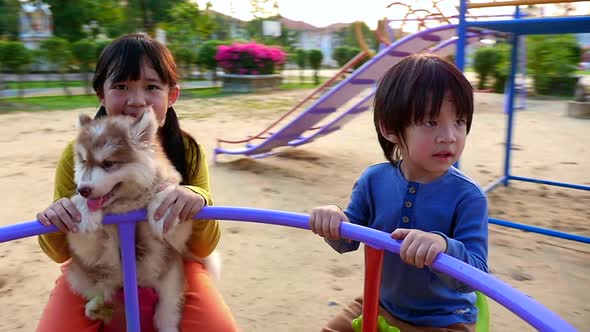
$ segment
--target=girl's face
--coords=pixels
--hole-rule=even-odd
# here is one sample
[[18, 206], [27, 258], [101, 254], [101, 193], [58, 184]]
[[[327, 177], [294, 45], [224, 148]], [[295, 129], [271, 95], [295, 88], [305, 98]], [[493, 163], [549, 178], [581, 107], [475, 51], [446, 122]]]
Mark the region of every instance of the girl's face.
[[464, 148], [467, 134], [466, 120], [457, 117], [456, 107], [451, 98], [447, 95], [443, 101], [439, 115], [435, 118], [427, 118], [421, 123], [417, 123], [405, 130], [405, 144], [394, 134], [384, 132], [384, 128], [380, 128], [384, 137], [393, 143], [399, 144], [403, 158], [402, 171], [408, 181], [427, 183], [436, 179], [444, 174], [453, 164], [459, 160]]
[[155, 70], [148, 65], [144, 64], [141, 71], [141, 76], [139, 80], [135, 81], [128, 81], [114, 82], [110, 80], [106, 80], [104, 84], [102, 93], [98, 94], [101, 105], [105, 107], [108, 116], [121, 114], [135, 117], [143, 111], [150, 111], [154, 112], [158, 123], [162, 124], [165, 118], [167, 109], [174, 104], [178, 97], [180, 90], [178, 86], [170, 87], [162, 82]]

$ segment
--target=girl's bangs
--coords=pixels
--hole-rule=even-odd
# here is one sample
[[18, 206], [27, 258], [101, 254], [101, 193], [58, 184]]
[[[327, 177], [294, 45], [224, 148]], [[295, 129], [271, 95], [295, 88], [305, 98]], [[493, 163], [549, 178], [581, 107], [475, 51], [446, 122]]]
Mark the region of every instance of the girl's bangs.
[[112, 60], [108, 68], [108, 74], [107, 79], [113, 82], [134, 81], [141, 79], [142, 70], [143, 64], [147, 65], [156, 71], [162, 83], [171, 86], [177, 83], [172, 72], [169, 72], [174, 69], [167, 67], [159, 57], [165, 54], [159, 54], [157, 49], [141, 40], [131, 40], [127, 41], [121, 49], [120, 55]]

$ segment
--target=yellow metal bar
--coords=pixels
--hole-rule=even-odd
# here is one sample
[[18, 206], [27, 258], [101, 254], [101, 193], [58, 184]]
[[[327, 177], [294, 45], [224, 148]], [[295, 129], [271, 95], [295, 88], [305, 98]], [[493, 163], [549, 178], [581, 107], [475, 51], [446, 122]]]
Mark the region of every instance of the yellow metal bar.
[[579, 0], [563, 0], [559, 1], [555, 0], [518, 0], [520, 1], [514, 0], [516, 1], [505, 1], [478, 3], [467, 3], [468, 9], [477, 8], [483, 8], [494, 7], [509, 6], [528, 5], [547, 4], [568, 3], [579, 2], [583, 2]]

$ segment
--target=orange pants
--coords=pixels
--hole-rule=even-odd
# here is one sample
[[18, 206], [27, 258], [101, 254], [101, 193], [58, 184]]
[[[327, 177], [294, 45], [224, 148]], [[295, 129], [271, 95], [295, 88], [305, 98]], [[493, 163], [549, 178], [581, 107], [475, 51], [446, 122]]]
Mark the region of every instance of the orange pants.
[[[181, 331], [189, 331], [231, 332], [238, 331], [236, 323], [228, 307], [224, 302], [206, 271], [200, 263], [192, 261], [184, 264], [187, 287], [185, 293], [185, 304], [183, 318], [181, 322]], [[84, 314], [85, 300], [73, 292], [68, 283], [63, 272], [67, 267], [67, 263], [62, 266], [62, 275], [57, 279], [55, 287], [51, 293], [48, 301], [37, 328], [37, 332], [53, 332], [57, 331], [68, 332], [98, 332], [101, 328], [101, 322], [89, 320]]]

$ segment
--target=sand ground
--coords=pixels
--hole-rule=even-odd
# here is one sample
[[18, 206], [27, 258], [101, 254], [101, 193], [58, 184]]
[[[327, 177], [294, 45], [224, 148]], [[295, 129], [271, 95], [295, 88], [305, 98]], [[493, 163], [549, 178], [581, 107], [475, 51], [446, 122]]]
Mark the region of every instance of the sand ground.
[[[344, 128], [312, 143], [266, 159], [255, 160], [239, 157], [221, 156], [216, 164], [211, 156], [217, 138], [240, 139], [258, 132], [287, 110], [310, 91], [298, 91], [181, 101], [176, 105], [183, 125], [207, 149], [215, 204], [263, 208], [305, 213], [315, 206], [329, 203], [346, 204], [352, 185], [365, 167], [383, 160], [375, 135], [370, 112], [362, 113]], [[316, 331], [343, 306], [362, 291], [363, 265], [362, 251], [341, 255], [331, 250], [320, 238], [305, 230], [248, 223], [224, 221], [222, 238], [219, 247], [223, 257], [224, 269], [219, 288], [244, 331]], [[490, 229], [489, 265], [494, 275], [542, 303], [582, 331], [590, 329], [590, 247], [583, 244], [492, 225]], [[94, 113], [93, 108], [70, 111], [7, 114], [0, 116], [0, 179], [0, 225], [33, 220], [36, 212], [46, 207], [51, 200], [54, 168], [63, 147], [75, 134], [75, 123], [79, 112]], [[517, 113], [514, 137], [512, 172], [516, 175], [590, 185], [590, 121], [565, 117], [566, 102], [529, 100], [527, 109]], [[60, 268], [39, 250], [36, 237], [0, 244], [0, 331], [33, 331]], [[490, 216], [590, 236], [590, 193], [551, 186], [516, 182], [509, 187], [498, 187], [489, 194]], [[503, 111], [501, 95], [477, 94], [475, 119], [460, 166], [465, 172], [483, 185], [499, 177], [503, 167], [506, 118]], [[522, 320], [496, 303], [491, 303], [492, 331], [533, 331]]]

